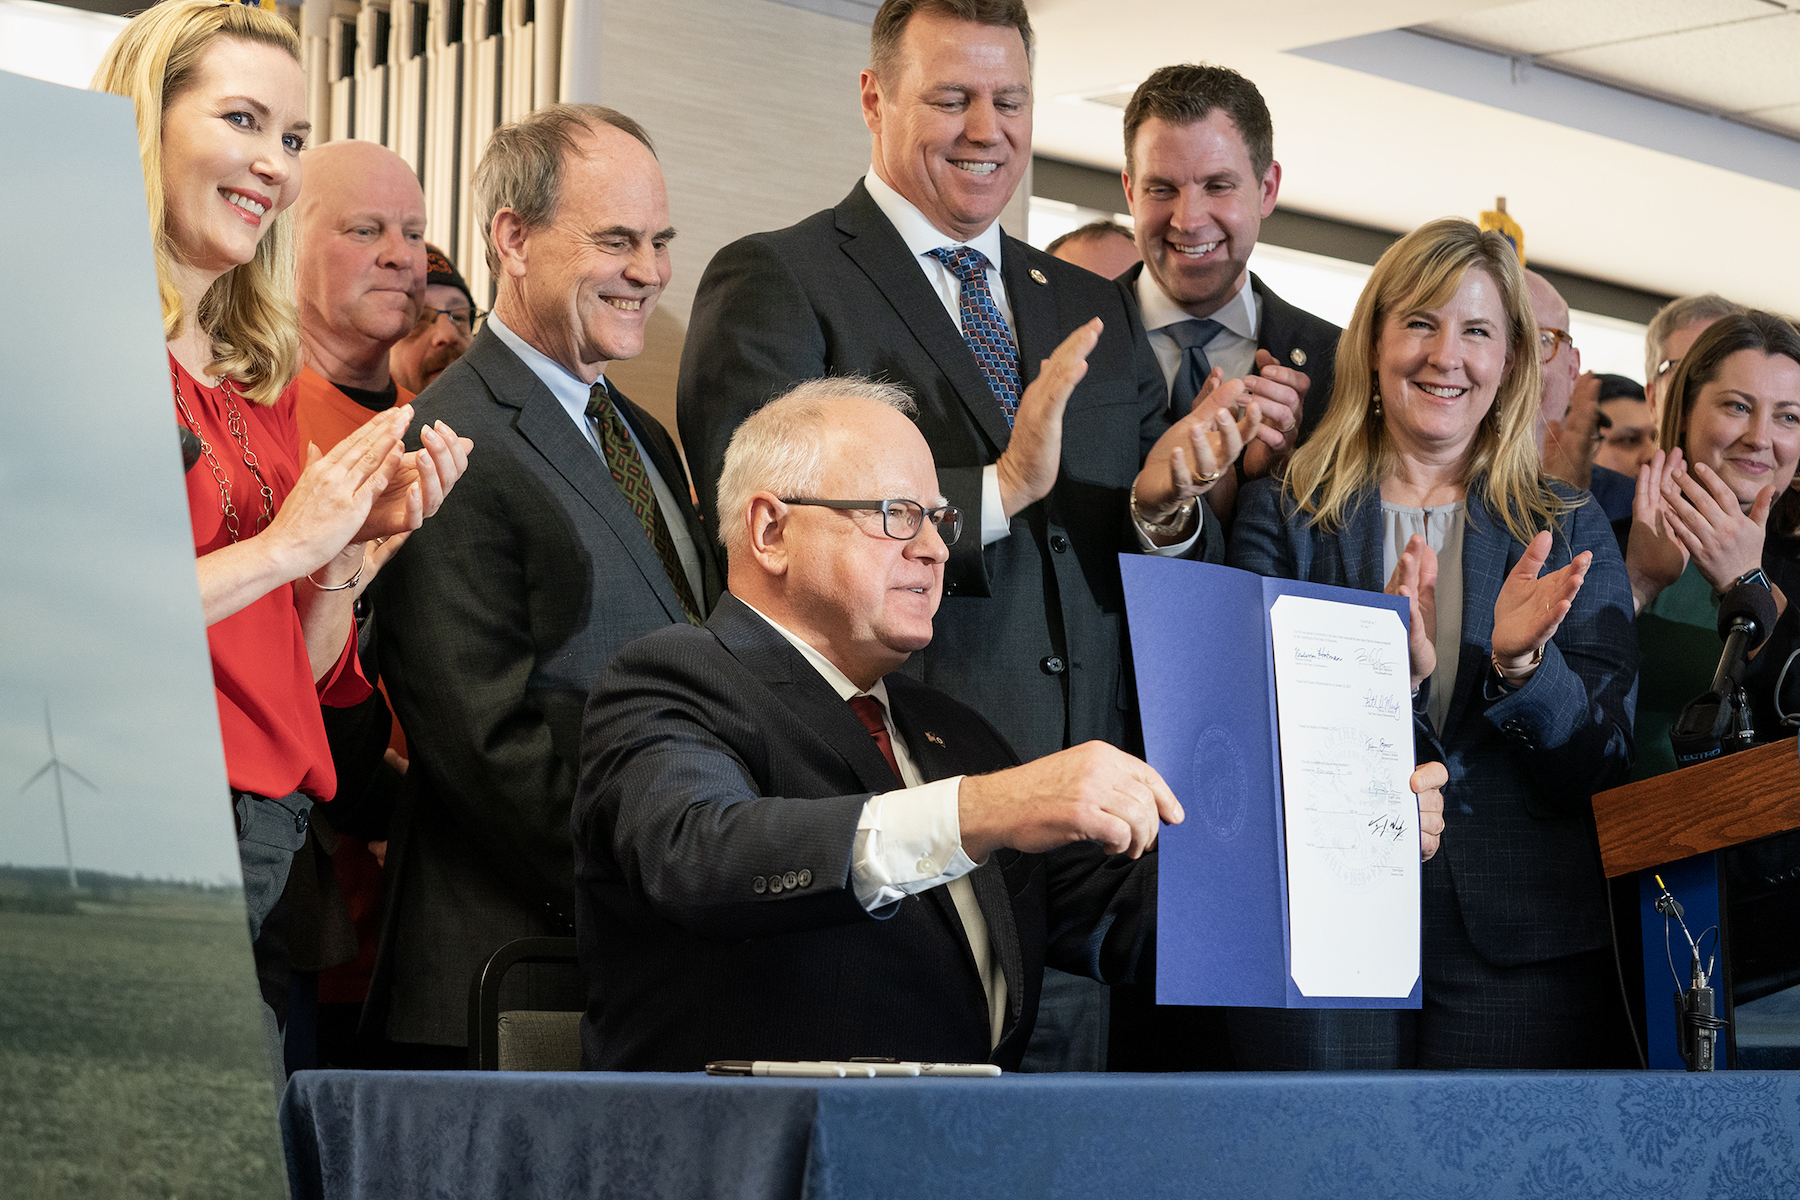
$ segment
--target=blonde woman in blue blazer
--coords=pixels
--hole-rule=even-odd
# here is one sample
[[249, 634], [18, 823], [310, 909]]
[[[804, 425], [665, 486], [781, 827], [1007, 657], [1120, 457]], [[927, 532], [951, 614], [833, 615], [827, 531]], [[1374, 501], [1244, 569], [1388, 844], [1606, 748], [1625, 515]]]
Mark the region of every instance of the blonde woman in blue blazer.
[[1263, 574], [1409, 596], [1417, 755], [1449, 766], [1443, 850], [1423, 868], [1423, 1010], [1306, 1012], [1234, 1009], [1229, 1019], [1238, 1066], [1256, 1068], [1556, 1068], [1627, 1065], [1631, 1060], [1590, 803], [1592, 793], [1624, 781], [1630, 768], [1637, 668], [1631, 591], [1610, 525], [1590, 496], [1542, 475], [1537, 438], [1541, 343], [1517, 257], [1505, 239], [1458, 218], [1430, 222], [1394, 245], [1378, 263], [1341, 341], [1331, 405], [1314, 437], [1297, 451], [1283, 477], [1253, 483], [1241, 499], [1227, 562]]

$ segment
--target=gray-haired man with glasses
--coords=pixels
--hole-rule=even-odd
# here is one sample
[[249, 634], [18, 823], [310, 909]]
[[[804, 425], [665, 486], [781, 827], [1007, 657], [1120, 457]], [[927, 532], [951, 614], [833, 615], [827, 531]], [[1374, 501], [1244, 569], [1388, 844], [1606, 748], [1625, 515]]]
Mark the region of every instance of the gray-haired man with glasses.
[[932, 456], [900, 388], [842, 377], [805, 383], [751, 415], [734, 433], [719, 477], [718, 504], [730, 588], [702, 628], [668, 627], [628, 644], [599, 678], [586, 709], [573, 829], [576, 851], [576, 924], [589, 999], [582, 1030], [588, 1068], [689, 1071], [717, 1059], [839, 1059], [862, 1056], [1017, 1065], [1032, 1031], [1046, 964], [1111, 982], [1132, 979], [1153, 930], [1154, 849], [1160, 824], [1182, 819], [1180, 804], [1149, 765], [1103, 742], [1089, 742], [1024, 764], [983, 716], [897, 670], [931, 641], [949, 551], [963, 515], [944, 501]]

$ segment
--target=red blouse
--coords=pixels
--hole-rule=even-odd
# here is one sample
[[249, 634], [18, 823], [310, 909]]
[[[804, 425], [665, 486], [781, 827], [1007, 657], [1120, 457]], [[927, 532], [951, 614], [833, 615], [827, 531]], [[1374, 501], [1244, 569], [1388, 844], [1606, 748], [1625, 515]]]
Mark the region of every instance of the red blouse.
[[[230, 788], [279, 798], [298, 790], [320, 800], [329, 800], [336, 790], [335, 774], [319, 706], [347, 707], [366, 698], [371, 690], [357, 663], [354, 630], [334, 667], [315, 685], [291, 585], [283, 585], [207, 629]], [[235, 391], [203, 387], [171, 356], [179, 398], [176, 415], [181, 424], [198, 430], [228, 482], [230, 499], [237, 515], [238, 540], [246, 540], [264, 528], [261, 486], [246, 463], [244, 445], [229, 429], [229, 407], [241, 413], [249, 447], [278, 510], [299, 477], [295, 410], [296, 390], [291, 384], [272, 407], [255, 404]], [[197, 558], [232, 542], [223, 510], [220, 485], [211, 461], [204, 453], [185, 477]]]

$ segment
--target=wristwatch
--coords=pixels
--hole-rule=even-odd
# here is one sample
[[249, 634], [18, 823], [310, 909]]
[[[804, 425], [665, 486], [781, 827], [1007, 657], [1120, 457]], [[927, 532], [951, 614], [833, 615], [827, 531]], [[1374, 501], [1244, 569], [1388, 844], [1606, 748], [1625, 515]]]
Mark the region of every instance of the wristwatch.
[[1728, 587], [1716, 593], [1716, 597], [1722, 599], [1726, 593], [1739, 586], [1750, 584], [1759, 585], [1768, 590], [1773, 591], [1772, 585], [1763, 570], [1758, 566], [1737, 577]]

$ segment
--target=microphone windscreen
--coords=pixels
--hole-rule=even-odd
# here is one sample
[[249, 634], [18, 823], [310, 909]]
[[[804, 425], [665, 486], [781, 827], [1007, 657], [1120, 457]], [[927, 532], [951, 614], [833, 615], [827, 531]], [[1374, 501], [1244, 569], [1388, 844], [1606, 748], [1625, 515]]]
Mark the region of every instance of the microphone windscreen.
[[1721, 639], [1727, 639], [1733, 624], [1740, 618], [1749, 618], [1755, 621], [1759, 639], [1765, 639], [1771, 634], [1778, 619], [1777, 607], [1771, 589], [1758, 583], [1740, 583], [1729, 589], [1721, 599], [1718, 614], [1718, 631]]

